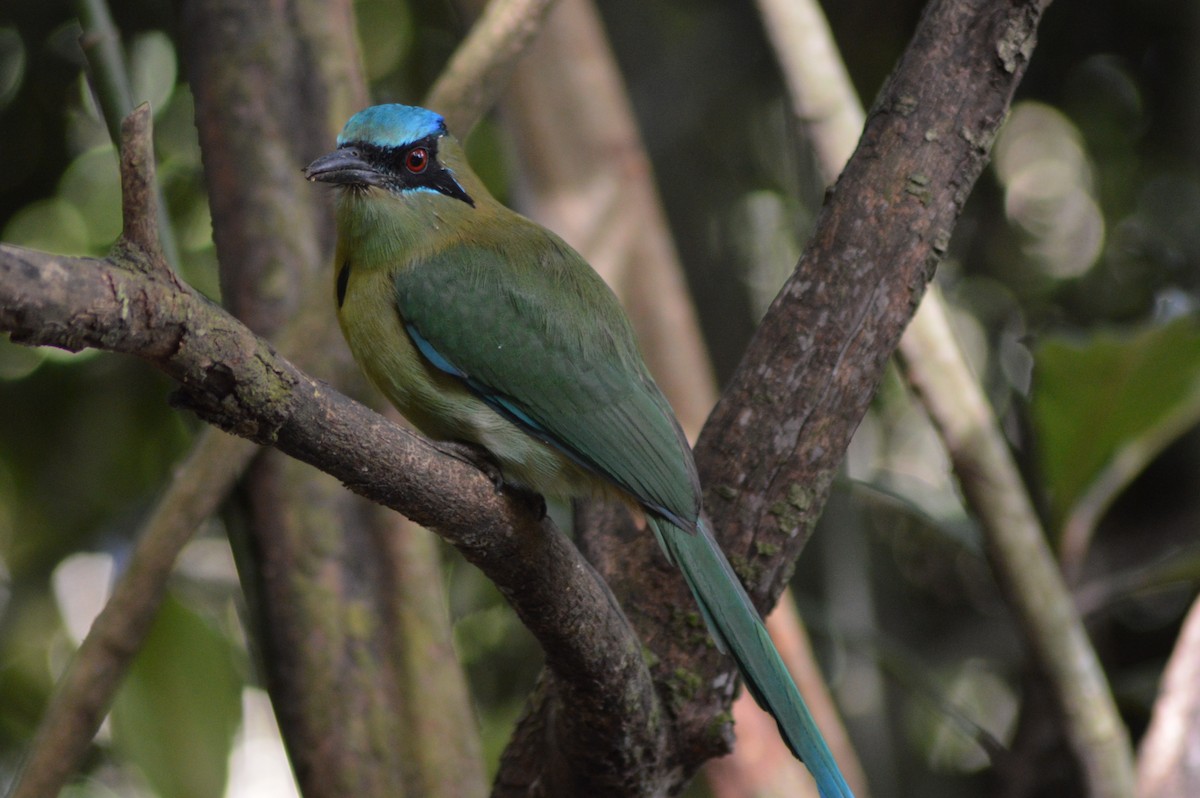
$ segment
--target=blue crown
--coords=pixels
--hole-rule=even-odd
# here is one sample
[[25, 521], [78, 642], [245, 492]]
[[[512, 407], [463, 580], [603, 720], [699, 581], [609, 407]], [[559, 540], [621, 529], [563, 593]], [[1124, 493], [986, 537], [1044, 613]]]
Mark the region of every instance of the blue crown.
[[346, 124], [337, 140], [339, 146], [351, 142], [365, 142], [384, 147], [402, 147], [432, 135], [442, 135], [448, 133], [443, 117], [435, 112], [419, 107], [396, 104], [387, 104], [369, 107], [355, 114]]

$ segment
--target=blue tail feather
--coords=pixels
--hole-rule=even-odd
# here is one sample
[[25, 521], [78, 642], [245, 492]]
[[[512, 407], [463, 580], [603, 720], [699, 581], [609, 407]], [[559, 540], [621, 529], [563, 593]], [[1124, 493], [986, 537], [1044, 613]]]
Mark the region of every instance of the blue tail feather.
[[750, 691], [758, 703], [776, 719], [782, 737], [792, 751], [808, 768], [815, 780], [822, 798], [854, 798], [852, 793], [743, 586], [714, 540], [705, 520], [701, 519], [695, 533], [684, 530], [662, 519], [651, 516], [648, 520], [668, 556], [681, 570], [698, 603], [710, 631], [719, 649], [733, 656]]

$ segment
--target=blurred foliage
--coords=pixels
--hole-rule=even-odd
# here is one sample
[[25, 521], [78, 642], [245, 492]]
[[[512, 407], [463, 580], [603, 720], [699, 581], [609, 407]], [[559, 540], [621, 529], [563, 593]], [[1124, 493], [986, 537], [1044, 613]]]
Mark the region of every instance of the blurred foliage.
[[[1166, 445], [1200, 420], [1200, 334], [1194, 316], [1129, 335], [1117, 335], [1101, 330], [1081, 340], [1046, 337], [1037, 347], [1032, 406], [1042, 473], [1053, 519], [1061, 523], [1088, 491], [1103, 491], [1102, 495], [1089, 498], [1103, 507]], [[1080, 385], [1103, 388], [1081, 392]]]
[[169, 598], [163, 605], [154, 626], [121, 689], [111, 713], [115, 749], [141, 770], [149, 785], [161, 795], [185, 798], [220, 798], [225, 792], [230, 747], [241, 718], [241, 695], [243, 675], [237, 665], [237, 653], [229, 636], [211, 625], [177, 599]]
[[[1060, 0], [1050, 7], [1029, 73], [939, 273], [959, 337], [1002, 420], [1052, 531], [1124, 462], [1097, 518], [1080, 591], [1093, 635], [1135, 736], [1146, 721], [1155, 682], [1198, 581], [1200, 443], [1194, 420], [1200, 348], [1195, 325], [1200, 269], [1200, 8], [1187, 0]], [[973, 796], [999, 791], [980, 739], [1036, 754], [1005, 765], [1037, 773], [1047, 744], [1028, 731], [1054, 715], [982, 557], [977, 528], [963, 507], [936, 437], [902, 384], [891, 374], [857, 436], [819, 532], [799, 566], [795, 585], [877, 795]], [[719, 374], [731, 372], [760, 313], [799, 254], [825, 191], [807, 157], [751, 2], [610, 0], [600, 6], [640, 121]], [[100, 553], [118, 570], [140, 520], [194, 433], [196, 421], [167, 407], [168, 383], [134, 360], [18, 347], [0, 340], [0, 484], [0, 788], [10, 779], [58, 674], [76, 644], [78, 606], [101, 601], [74, 577], [81, 553]], [[236, 618], [236, 582], [218, 523], [190, 550], [151, 639], [71, 795], [219, 795], [246, 685], [257, 683]], [[56, 2], [0, 4], [0, 240], [60, 253], [102, 255], [120, 230], [115, 154], [88, 88], [71, 5]], [[216, 298], [216, 267], [186, 71], [179, 62], [172, 5], [158, 0], [122, 0], [113, 5], [137, 98], [153, 104], [160, 174], [187, 281]], [[457, 644], [475, 692], [488, 753], [494, 763], [536, 673], [540, 652], [488, 583], [450, 554], [446, 556]], [[451, 3], [358, 0], [359, 29], [376, 100], [412, 101], [422, 96], [461, 36], [463, 22]], [[826, 5], [856, 85], [867, 106], [904, 46], [923, 4], [853, 1]], [[467, 142], [474, 161], [499, 194], [520, 197], [501, 123], [488, 120]], [[1022, 795], [1071, 795], [1071, 773], [1060, 764], [1031, 787]], [[224, 552], [194, 567], [199, 549]], [[1068, 761], [1061, 740], [1048, 754]]]

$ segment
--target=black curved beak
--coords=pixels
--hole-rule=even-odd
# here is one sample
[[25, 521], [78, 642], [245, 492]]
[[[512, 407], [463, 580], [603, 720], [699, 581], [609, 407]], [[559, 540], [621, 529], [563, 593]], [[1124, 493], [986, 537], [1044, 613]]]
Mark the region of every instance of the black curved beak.
[[304, 176], [310, 181], [318, 181], [341, 185], [382, 185], [382, 177], [377, 170], [363, 159], [359, 151], [352, 147], [342, 147], [315, 160], [304, 169]]

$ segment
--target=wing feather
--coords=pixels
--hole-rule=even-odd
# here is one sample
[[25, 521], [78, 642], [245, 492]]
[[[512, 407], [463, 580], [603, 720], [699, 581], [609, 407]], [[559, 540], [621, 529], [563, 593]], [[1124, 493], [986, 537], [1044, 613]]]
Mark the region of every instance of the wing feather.
[[669, 406], [648, 373], [637, 349], [632, 330], [612, 291], [574, 251], [555, 238], [538, 255], [525, 248], [457, 246], [451, 254], [434, 255], [403, 270], [395, 278], [397, 309], [417, 348], [434, 367], [457, 378], [497, 412], [590, 471], [620, 487], [652, 511], [687, 528], [693, 528], [699, 507], [698, 481], [689, 449]]

